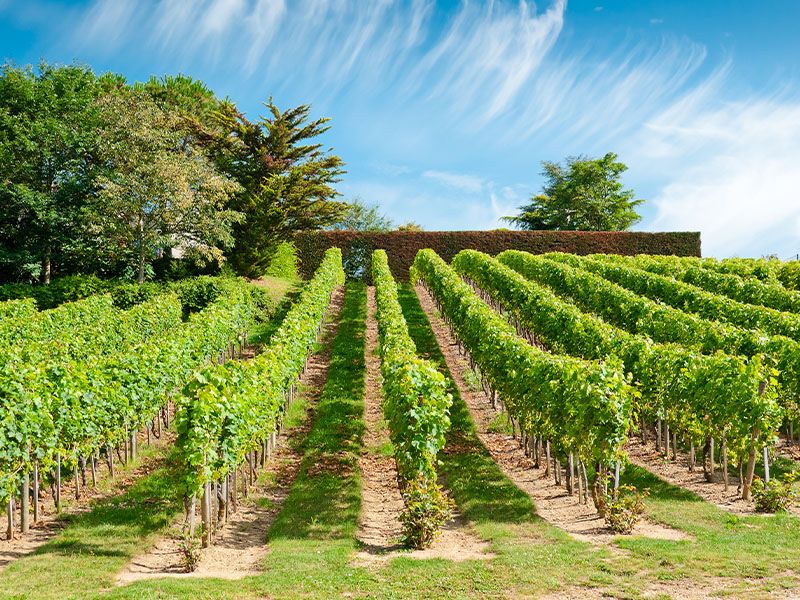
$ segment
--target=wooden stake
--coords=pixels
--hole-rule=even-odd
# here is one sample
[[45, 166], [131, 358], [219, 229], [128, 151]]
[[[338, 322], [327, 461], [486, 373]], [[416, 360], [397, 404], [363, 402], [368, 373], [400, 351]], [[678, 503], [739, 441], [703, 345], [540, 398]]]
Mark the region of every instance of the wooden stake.
[[61, 505], [60, 499], [61, 497], [61, 456], [59, 451], [56, 455], [56, 496], [55, 501], [56, 511], [60, 513]]
[[10, 496], [7, 503], [7, 531], [6, 540], [9, 541], [15, 539], [14, 514], [14, 501], [13, 496]]
[[728, 468], [727, 451], [726, 437], [723, 432], [722, 439], [722, 449], [723, 471], [723, 475], [724, 489], [727, 493], [729, 484]]
[[21, 495], [21, 530], [23, 534], [27, 533], [29, 529], [29, 473], [26, 471], [23, 476]]
[[38, 461], [34, 461], [33, 480], [33, 519], [35, 523], [39, 521], [39, 484]]

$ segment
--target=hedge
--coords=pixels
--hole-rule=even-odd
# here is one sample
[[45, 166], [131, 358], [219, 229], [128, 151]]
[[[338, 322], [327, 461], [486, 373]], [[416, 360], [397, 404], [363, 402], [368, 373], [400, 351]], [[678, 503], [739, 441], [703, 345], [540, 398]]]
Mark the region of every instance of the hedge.
[[397, 279], [408, 280], [409, 270], [419, 249], [430, 248], [448, 262], [462, 249], [475, 249], [491, 255], [510, 249], [522, 250], [536, 254], [556, 251], [583, 254], [599, 253], [633, 255], [638, 254], [664, 254], [682, 256], [701, 256], [700, 232], [668, 232], [662, 233], [638, 232], [536, 231], [492, 230], [486, 231], [393, 232], [386, 233], [345, 231], [307, 231], [296, 234], [295, 239], [303, 279], [311, 278], [319, 265], [326, 250], [331, 247], [341, 247], [346, 274], [351, 277], [368, 280], [370, 273], [370, 258], [374, 250], [383, 248], [387, 252], [392, 273]]

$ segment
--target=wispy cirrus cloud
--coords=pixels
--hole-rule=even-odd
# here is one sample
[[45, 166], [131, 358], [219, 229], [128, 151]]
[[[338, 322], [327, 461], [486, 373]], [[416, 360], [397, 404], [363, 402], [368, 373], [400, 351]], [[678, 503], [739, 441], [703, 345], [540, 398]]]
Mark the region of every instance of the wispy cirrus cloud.
[[437, 182], [445, 186], [453, 188], [457, 190], [473, 193], [480, 193], [484, 188], [486, 182], [483, 178], [473, 175], [447, 172], [445, 171], [427, 170], [422, 173], [423, 177]]
[[749, 98], [734, 102], [721, 102], [711, 86], [686, 102], [670, 107], [649, 125], [641, 137], [642, 162], [665, 165], [670, 175], [653, 200], [656, 214], [648, 229], [692, 229], [702, 231], [704, 252], [714, 256], [753, 255], [776, 252], [783, 257], [800, 252], [800, 169], [800, 97], [780, 94], [770, 98]]
[[350, 163], [361, 161], [344, 187], [371, 201], [385, 202], [396, 221], [414, 219], [436, 228], [490, 228], [538, 189], [537, 162], [578, 153], [598, 154], [615, 149], [631, 167], [625, 181], [650, 199], [644, 229], [701, 229], [706, 252], [717, 254], [776, 252], [797, 253], [800, 222], [794, 190], [800, 189], [796, 166], [800, 159], [800, 97], [797, 82], [787, 81], [779, 90], [737, 85], [733, 52], [710, 53], [707, 45], [669, 31], [675, 20], [665, 13], [636, 19], [638, 29], [607, 36], [604, 28], [613, 11], [589, 5], [585, 12], [604, 23], [596, 35], [581, 36], [565, 27], [571, 17], [565, 0], [443, 3], [435, 0], [155, 0], [145, 3], [128, 0], [88, 0], [84, 5], [32, 0], [11, 10], [0, 0], [2, 16], [51, 29], [54, 53], [109, 63], [127, 55], [165, 72], [188, 71], [252, 105], [271, 94], [281, 103], [310, 102], [334, 118], [333, 143]]

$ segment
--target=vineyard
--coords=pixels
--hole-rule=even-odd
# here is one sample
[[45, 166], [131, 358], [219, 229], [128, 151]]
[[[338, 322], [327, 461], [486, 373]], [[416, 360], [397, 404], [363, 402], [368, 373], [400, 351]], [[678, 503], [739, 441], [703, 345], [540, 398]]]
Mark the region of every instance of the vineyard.
[[17, 284], [1, 291], [0, 350], [0, 497], [6, 520], [0, 547], [0, 598], [460, 597], [626, 598], [797, 597], [800, 583], [800, 283], [796, 264], [764, 259], [723, 259], [646, 255], [458, 251], [449, 262], [429, 248], [417, 251], [404, 282], [384, 249], [369, 253], [363, 280], [348, 279], [341, 249], [329, 247], [308, 280], [254, 281], [230, 277], [195, 277], [162, 287], [70, 282], [47, 292]]

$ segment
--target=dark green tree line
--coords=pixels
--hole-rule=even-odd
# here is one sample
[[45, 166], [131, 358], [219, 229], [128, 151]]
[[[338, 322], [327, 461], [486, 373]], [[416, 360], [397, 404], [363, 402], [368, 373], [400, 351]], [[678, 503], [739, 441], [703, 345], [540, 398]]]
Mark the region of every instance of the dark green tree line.
[[52, 273], [92, 272], [107, 276], [130, 272], [142, 281], [160, 257], [176, 252], [200, 264], [229, 262], [241, 275], [261, 276], [279, 244], [298, 230], [327, 227], [340, 219], [346, 208], [334, 187], [344, 170], [341, 158], [315, 140], [329, 129], [328, 119], [311, 119], [309, 105], [281, 110], [269, 99], [266, 116], [252, 121], [229, 100], [221, 100], [202, 82], [179, 74], [132, 84], [117, 74], [95, 75], [87, 66], [56, 66], [43, 63], [36, 68], [5, 65], [0, 74], [0, 278], [48, 282]]

